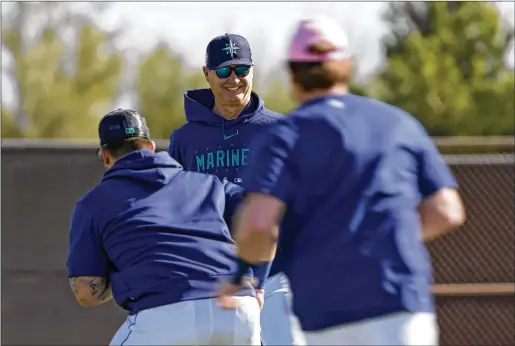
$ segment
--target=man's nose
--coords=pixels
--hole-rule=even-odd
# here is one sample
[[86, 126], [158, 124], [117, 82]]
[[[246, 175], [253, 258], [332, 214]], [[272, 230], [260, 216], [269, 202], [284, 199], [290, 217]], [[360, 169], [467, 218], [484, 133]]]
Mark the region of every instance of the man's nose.
[[239, 77], [237, 77], [237, 76], [234, 70], [232, 70], [230, 76], [229, 74], [228, 80], [232, 81], [237, 82], [239, 81]]

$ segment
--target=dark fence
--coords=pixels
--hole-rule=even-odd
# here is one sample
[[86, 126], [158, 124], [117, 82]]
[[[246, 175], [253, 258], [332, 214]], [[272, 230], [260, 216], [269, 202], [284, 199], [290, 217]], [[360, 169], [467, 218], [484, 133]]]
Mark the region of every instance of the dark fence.
[[[101, 307], [89, 309], [82, 308], [76, 303], [68, 286], [65, 266], [69, 220], [75, 202], [89, 189], [99, 182], [103, 172], [102, 164], [95, 158], [93, 146], [24, 145], [7, 145], [3, 142], [1, 162], [2, 242], [1, 248], [2, 272], [2, 325], [1, 332], [3, 345], [106, 345], [125, 317], [124, 312], [111, 303]], [[500, 155], [471, 155], [447, 157], [459, 181], [468, 211], [468, 221], [462, 229], [428, 245], [434, 263], [438, 311], [442, 345], [515, 345], [515, 302], [513, 288], [515, 271], [514, 264], [515, 229], [513, 220], [514, 202], [514, 158], [512, 154]]]

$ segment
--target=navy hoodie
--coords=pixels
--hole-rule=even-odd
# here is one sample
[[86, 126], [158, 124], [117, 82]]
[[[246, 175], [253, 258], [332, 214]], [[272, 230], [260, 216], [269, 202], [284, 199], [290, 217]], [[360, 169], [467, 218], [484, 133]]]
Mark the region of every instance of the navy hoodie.
[[[69, 277], [86, 276], [106, 277], [110, 280], [114, 299], [121, 307], [133, 314], [141, 310], [187, 300], [215, 297], [220, 280], [229, 279], [236, 271], [236, 250], [225, 220], [230, 219], [237, 205], [243, 198], [242, 188], [232, 183], [223, 183], [213, 176], [184, 171], [181, 166], [165, 152], [155, 153], [148, 150], [140, 150], [122, 157], [104, 175], [101, 183], [90, 191], [76, 204], [72, 218], [68, 259], [67, 264]], [[254, 289], [241, 290], [240, 295], [254, 295]]]
[[[253, 168], [248, 166], [252, 150], [252, 142], [256, 136], [284, 116], [279, 113], [270, 110], [264, 107], [264, 102], [256, 93], [252, 92], [251, 101], [238, 118], [231, 120], [227, 120], [212, 111], [214, 104], [214, 97], [211, 89], [198, 89], [185, 92], [184, 103], [187, 123], [174, 131], [171, 135], [168, 151], [170, 155], [178, 161], [186, 170], [211, 174], [217, 176], [220, 180], [232, 182], [239, 184], [243, 183], [244, 170]], [[281, 271], [280, 266], [280, 251], [279, 251], [270, 271], [270, 276], [274, 275]]]
[[247, 166], [252, 153], [251, 142], [262, 130], [276, 122], [282, 115], [265, 108], [263, 100], [252, 91], [251, 101], [239, 117], [233, 120], [227, 120], [212, 111], [214, 104], [214, 98], [210, 89], [198, 89], [185, 92], [184, 104], [187, 123], [174, 131], [171, 136], [168, 151], [186, 170], [212, 174], [220, 178], [238, 184], [242, 184], [242, 170]]
[[305, 331], [314, 331], [400, 312], [433, 312], [431, 264], [421, 236], [421, 226], [418, 206], [420, 202], [442, 188], [457, 188], [456, 181], [431, 139], [417, 120], [407, 113], [395, 107], [364, 97], [348, 94], [319, 97], [311, 100], [289, 116], [283, 118], [255, 143], [252, 168], [243, 185], [246, 191], [271, 195], [285, 202], [288, 206], [281, 230], [279, 242], [284, 256], [284, 272], [290, 281], [293, 300], [293, 310]]

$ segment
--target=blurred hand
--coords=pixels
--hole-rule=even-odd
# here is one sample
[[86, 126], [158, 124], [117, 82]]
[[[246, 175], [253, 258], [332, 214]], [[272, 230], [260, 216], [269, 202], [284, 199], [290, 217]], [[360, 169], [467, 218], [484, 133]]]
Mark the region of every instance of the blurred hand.
[[[221, 287], [217, 298], [218, 304], [222, 309], [236, 309], [238, 305], [237, 299], [233, 296], [240, 290], [244, 287], [248, 287], [249, 285], [253, 286], [258, 282], [254, 279], [246, 278], [243, 285], [235, 285], [229, 282], [224, 282]], [[261, 310], [264, 303], [264, 289], [256, 289], [256, 296]]]
[[264, 296], [265, 292], [264, 289], [256, 289], [256, 298], [257, 298], [260, 309], [262, 310], [264, 305]]

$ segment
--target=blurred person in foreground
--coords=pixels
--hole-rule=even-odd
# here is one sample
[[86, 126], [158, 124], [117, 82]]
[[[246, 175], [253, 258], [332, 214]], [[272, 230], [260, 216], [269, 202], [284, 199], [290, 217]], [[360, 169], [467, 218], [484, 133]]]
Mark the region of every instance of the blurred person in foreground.
[[[291, 284], [294, 312], [299, 319], [308, 343], [312, 345], [438, 345], [438, 330], [431, 287], [432, 281], [431, 265], [424, 243], [459, 227], [465, 220], [464, 210], [454, 177], [422, 125], [412, 116], [399, 108], [368, 98], [350, 94], [351, 63], [346, 34], [331, 19], [319, 18], [301, 22], [293, 36], [289, 51], [289, 68], [294, 91], [301, 106], [289, 116], [282, 119], [258, 139], [250, 164], [254, 168], [242, 182], [247, 194], [236, 214], [235, 228], [241, 274], [252, 264], [273, 258], [277, 240], [284, 255], [284, 271]], [[230, 295], [238, 289], [242, 274], [227, 282], [220, 294], [226, 308], [232, 308]]]
[[250, 284], [234, 294], [239, 303], [238, 309], [229, 313], [217, 306], [216, 296], [221, 278], [227, 278], [236, 273], [236, 250], [226, 222], [243, 197], [242, 188], [234, 184], [220, 182], [217, 177], [186, 171], [165, 152], [155, 153], [155, 144], [151, 139], [144, 117], [133, 111], [119, 109], [105, 115], [99, 123], [100, 148], [98, 152], [106, 170], [100, 184], [88, 192], [76, 205], [72, 216], [67, 266], [71, 287], [79, 303], [86, 307], [96, 306], [114, 299], [118, 305], [130, 313], [112, 340], [110, 345], [260, 345], [260, 305]]
[[[213, 174], [221, 180], [241, 184], [244, 169], [253, 169], [248, 163], [253, 153], [252, 142], [255, 137], [269, 127], [274, 125], [283, 115], [265, 108], [263, 100], [252, 89], [254, 68], [250, 44], [244, 37], [234, 34], [225, 34], [212, 39], [207, 46], [205, 65], [202, 70], [210, 88], [205, 89], [190, 90], [185, 93], [184, 101], [187, 123], [174, 131], [171, 135], [168, 151], [186, 170]], [[281, 255], [279, 251], [264, 287], [264, 292], [257, 291], [266, 297], [261, 316], [262, 337], [264, 345], [300, 345], [305, 343], [297, 319], [291, 314], [289, 286], [281, 268]]]

